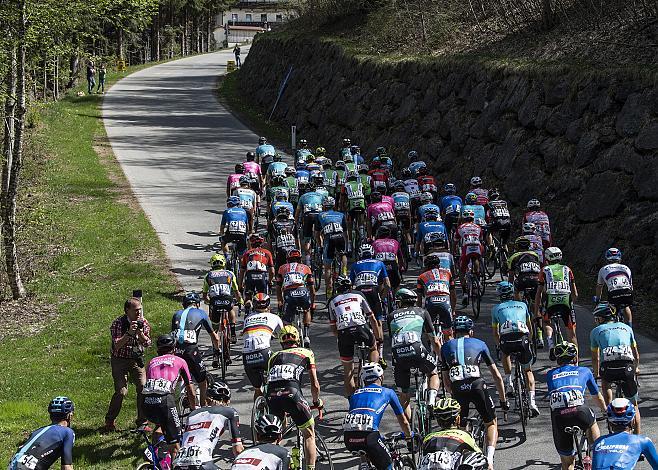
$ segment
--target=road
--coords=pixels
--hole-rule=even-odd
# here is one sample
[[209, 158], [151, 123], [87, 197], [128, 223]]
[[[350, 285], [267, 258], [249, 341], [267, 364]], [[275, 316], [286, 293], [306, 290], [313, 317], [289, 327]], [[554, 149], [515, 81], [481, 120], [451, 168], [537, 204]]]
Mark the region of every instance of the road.
[[[257, 145], [258, 136], [245, 127], [216, 101], [214, 92], [217, 76], [226, 72], [225, 63], [233, 54], [226, 51], [164, 63], [138, 72], [115, 84], [105, 96], [103, 111], [106, 129], [114, 151], [140, 203], [162, 241], [174, 272], [185, 289], [200, 289], [210, 254], [205, 248], [215, 241], [220, 212], [224, 207], [224, 185], [236, 162]], [[323, 397], [327, 410], [327, 422], [318, 428], [333, 449], [337, 468], [357, 468], [355, 458], [343, 451], [341, 421], [348, 404], [342, 394], [342, 377], [336, 348], [324, 315], [319, 314], [312, 329], [312, 345], [316, 355]], [[531, 421], [527, 442], [521, 442], [518, 433], [520, 426], [512, 413], [507, 424], [502, 424], [495, 461], [496, 469], [534, 469], [559, 468], [559, 460], [553, 446], [548, 408], [546, 401], [538, 401], [543, 415]], [[643, 430], [654, 438], [658, 427], [658, 381], [653, 369], [658, 363], [655, 342], [639, 333], [638, 337], [644, 372], [641, 379]], [[252, 396], [240, 365], [232, 365], [228, 382], [234, 392], [232, 405], [241, 413], [243, 436], [248, 436]], [[587, 338], [593, 324], [587, 309], [578, 308], [579, 342], [583, 351], [583, 364], [590, 365]], [[494, 289], [490, 287], [482, 307], [483, 313], [476, 325], [476, 335], [493, 345], [488, 324], [494, 299], [490, 296]], [[536, 364], [539, 398], [545, 390], [545, 375], [550, 366], [545, 350]], [[391, 430], [395, 421], [390, 414], [385, 420], [385, 431]], [[392, 371], [388, 370], [386, 383], [392, 386]], [[636, 468], [650, 468], [643, 463]], [[585, 299], [592, 293], [583, 293]]]

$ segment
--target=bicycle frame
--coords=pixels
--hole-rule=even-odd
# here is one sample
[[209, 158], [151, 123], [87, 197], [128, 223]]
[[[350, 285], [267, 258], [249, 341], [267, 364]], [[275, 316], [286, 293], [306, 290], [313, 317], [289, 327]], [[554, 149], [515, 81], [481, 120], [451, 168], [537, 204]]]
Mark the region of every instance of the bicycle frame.
[[156, 443], [151, 442], [146, 432], [142, 429], [137, 429], [135, 430], [131, 430], [131, 433], [136, 434], [140, 434], [147, 446], [144, 450], [144, 455], [151, 464], [153, 470], [163, 470], [171, 468], [171, 459], [169, 454], [166, 450], [161, 459], [159, 455], [159, 451], [165, 440], [164, 436], [160, 435]]
[[[587, 461], [586, 457], [589, 457], [589, 447], [584, 445], [587, 441], [586, 432], [577, 426], [565, 427], [565, 431], [573, 436], [574, 444], [576, 451], [574, 470], [591, 470], [591, 461]], [[587, 464], [589, 464], [587, 469]]]

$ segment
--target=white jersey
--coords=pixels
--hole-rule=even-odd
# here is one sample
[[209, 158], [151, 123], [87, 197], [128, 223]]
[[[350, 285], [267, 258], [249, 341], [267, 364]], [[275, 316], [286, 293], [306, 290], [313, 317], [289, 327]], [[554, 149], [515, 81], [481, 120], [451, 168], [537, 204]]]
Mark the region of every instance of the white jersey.
[[349, 293], [340, 294], [334, 297], [330, 302], [328, 307], [330, 319], [330, 323], [335, 324], [338, 330], [343, 330], [351, 327], [365, 325], [369, 316], [373, 313], [364, 296], [359, 292], [347, 292]]
[[277, 333], [283, 326], [281, 318], [277, 315], [267, 312], [254, 312], [245, 318], [243, 332], [243, 354], [269, 349], [273, 333]]
[[273, 444], [261, 444], [245, 450], [236, 457], [230, 470], [288, 470], [290, 458], [288, 450], [281, 446]]
[[197, 467], [213, 460], [213, 453], [224, 430], [229, 429], [231, 434], [231, 445], [241, 444], [239, 425], [239, 415], [235, 409], [225, 406], [201, 407], [189, 415], [181, 442], [181, 448], [173, 464], [177, 468]]
[[597, 284], [601, 285], [605, 284], [609, 292], [611, 292], [623, 289], [633, 289], [632, 284], [632, 279], [631, 270], [625, 265], [618, 263], [611, 263], [601, 268], [598, 275]]

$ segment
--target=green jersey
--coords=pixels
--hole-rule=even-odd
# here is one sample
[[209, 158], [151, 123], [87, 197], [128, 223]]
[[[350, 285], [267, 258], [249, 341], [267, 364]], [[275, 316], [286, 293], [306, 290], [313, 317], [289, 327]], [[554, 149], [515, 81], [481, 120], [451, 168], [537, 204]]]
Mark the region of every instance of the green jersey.
[[329, 191], [330, 195], [335, 197], [337, 185], [338, 185], [338, 174], [337, 170], [329, 169], [323, 171], [324, 184], [328, 191]]
[[336, 170], [337, 179], [337, 183], [338, 185], [342, 185], [345, 184], [346, 178], [346, 171], [341, 169], [337, 169], [339, 170]]
[[344, 184], [344, 189], [347, 199], [348, 210], [351, 210], [359, 208], [365, 210], [366, 207], [365, 202], [365, 197], [363, 185], [358, 181], [349, 181]]
[[371, 193], [371, 176], [367, 175], [360, 175], [360, 181], [363, 186], [364, 190], [364, 196], [369, 197]]
[[288, 190], [289, 196], [289, 202], [296, 204], [299, 199], [299, 191], [297, 179], [293, 176], [289, 176], [285, 178], [285, 184]]
[[547, 301], [547, 307], [558, 305], [562, 305], [571, 306], [572, 301], [571, 294], [571, 286], [574, 278], [573, 273], [568, 266], [559, 264], [552, 264], [543, 268], [540, 276], [539, 281], [545, 285]]
[[435, 334], [432, 320], [427, 310], [417, 307], [399, 308], [388, 314], [387, 319], [388, 324], [393, 346], [404, 344], [412, 344], [421, 341], [423, 333], [427, 333], [434, 337]]

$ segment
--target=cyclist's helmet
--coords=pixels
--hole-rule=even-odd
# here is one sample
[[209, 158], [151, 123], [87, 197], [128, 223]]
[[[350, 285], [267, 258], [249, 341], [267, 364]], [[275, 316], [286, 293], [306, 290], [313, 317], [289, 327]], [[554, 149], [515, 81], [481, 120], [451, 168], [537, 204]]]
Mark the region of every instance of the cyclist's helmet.
[[325, 158], [322, 164], [323, 168], [326, 169], [331, 169], [333, 165], [332, 160], [328, 158]]
[[226, 259], [224, 255], [220, 253], [215, 253], [210, 259], [209, 264], [210, 264], [212, 268], [224, 269], [226, 266]]
[[250, 186], [250, 181], [248, 177], [246, 176], [242, 176], [239, 178], [239, 182], [240, 186]]
[[373, 191], [370, 196], [371, 200], [371, 203], [380, 203], [382, 200], [382, 195], [381, 193], [377, 191]]
[[291, 214], [290, 208], [286, 206], [282, 206], [277, 208], [276, 212], [276, 216], [278, 217], [285, 218], [290, 218]]
[[470, 183], [472, 187], [480, 187], [482, 184], [482, 180], [479, 176], [475, 176], [471, 178]]
[[424, 267], [427, 269], [433, 269], [439, 267], [441, 264], [441, 258], [438, 254], [434, 253], [433, 253], [426, 255], [423, 260]]
[[346, 165], [345, 161], [341, 160], [338, 160], [335, 165], [337, 169], [340, 169], [345, 170], [346, 166]]
[[379, 169], [381, 166], [381, 160], [379, 156], [376, 156], [372, 159], [371, 164], [372, 168], [375, 169]]
[[277, 439], [281, 437], [282, 431], [282, 422], [280, 418], [275, 415], [271, 414], [264, 414], [257, 419], [255, 423], [256, 434], [261, 437], [272, 439]]
[[464, 202], [465, 204], [472, 205], [476, 205], [477, 203], [477, 196], [475, 193], [469, 192], [465, 197]]
[[452, 195], [456, 194], [456, 186], [452, 183], [447, 183], [444, 187], [444, 191], [446, 194], [450, 194]]
[[535, 223], [527, 222], [523, 224], [522, 229], [522, 233], [525, 234], [535, 234], [536, 232], [536, 227]]
[[230, 196], [227, 200], [227, 207], [236, 207], [240, 206], [241, 202], [239, 197], [237, 196]]
[[446, 428], [452, 425], [460, 415], [461, 411], [461, 407], [458, 401], [452, 398], [443, 398], [436, 402], [433, 409], [433, 414], [442, 428]]
[[48, 412], [51, 416], [56, 417], [60, 417], [64, 418], [69, 414], [74, 412], [74, 405], [73, 401], [69, 398], [65, 396], [57, 396], [51, 400], [48, 406]]
[[174, 350], [176, 341], [174, 337], [170, 334], [161, 334], [157, 339], [156, 344], [157, 350], [159, 354], [169, 352]]
[[433, 208], [430, 208], [424, 212], [424, 219], [427, 221], [435, 221], [439, 220], [439, 213], [437, 209], [432, 207]]
[[408, 152], [408, 159], [410, 162], [414, 162], [418, 160], [419, 156], [418, 152], [414, 150], [412, 150]]
[[[438, 247], [447, 247], [447, 241], [446, 234], [441, 231], [439, 232], [432, 232], [426, 235], [428, 237], [425, 241], [425, 246], [427, 247], [431, 246]], [[437, 214], [435, 210], [433, 211], [438, 217], [438, 212]]]
[[308, 145], [308, 143], [306, 139], [300, 139], [299, 142], [299, 147], [302, 148], [306, 148]]
[[201, 299], [200, 295], [196, 292], [192, 291], [193, 292], [187, 292], [185, 295], [182, 300], [182, 304], [184, 308], [186, 308], [191, 305], [196, 304], [200, 304], [201, 300]]
[[267, 139], [264, 137], [260, 137], [258, 143], [259, 141], [259, 145], [263, 145], [267, 143]]
[[488, 460], [484, 454], [480, 452], [464, 452], [461, 456], [461, 460], [459, 464], [456, 468], [458, 470], [487, 470], [489, 466]]
[[528, 201], [527, 205], [527, 209], [540, 209], [541, 207], [540, 201], [536, 199], [532, 199]]
[[301, 260], [302, 256], [302, 254], [300, 250], [296, 248], [293, 248], [288, 251], [287, 256], [287, 261], [292, 262], [290, 261], [297, 260]]
[[421, 203], [423, 204], [427, 204], [432, 203], [434, 198], [433, 197], [432, 193], [426, 191], [421, 193]]
[[323, 147], [317, 147], [315, 151], [315, 154], [319, 157], [324, 157], [326, 153], [326, 149]]
[[235, 165], [235, 173], [238, 174], [243, 174], [245, 170], [245, 168], [243, 164], [241, 163]]
[[214, 380], [208, 387], [207, 392], [207, 396], [213, 400], [227, 402], [229, 402], [231, 398], [231, 391], [228, 385], [222, 381], [218, 380]]
[[413, 290], [403, 287], [396, 291], [395, 295], [395, 299], [398, 305], [399, 306], [412, 305], [416, 303], [418, 298], [417, 294]]
[[374, 250], [371, 244], [367, 243], [362, 243], [364, 244], [361, 244], [358, 250], [358, 256], [359, 260], [372, 259], [374, 256]]
[[605, 259], [610, 262], [617, 262], [621, 261], [622, 257], [622, 251], [616, 248], [612, 247], [606, 251], [605, 255]]
[[265, 293], [257, 293], [253, 298], [252, 303], [253, 301], [254, 308], [263, 310], [269, 308], [271, 301], [271, 299], [269, 295]]
[[466, 221], [474, 221], [475, 217], [475, 214], [473, 210], [467, 209], [462, 212], [461, 218]]
[[403, 178], [407, 178], [408, 179], [412, 177], [412, 173], [410, 169], [408, 168], [403, 168], [401, 174]]
[[256, 156], [254, 152], [250, 151], [249, 150], [246, 154], [246, 160], [250, 162], [253, 161], [254, 161]]
[[420, 175], [423, 176], [427, 175], [428, 171], [428, 169], [426, 166], [423, 166], [419, 167], [417, 172], [419, 176]]
[[331, 196], [328, 196], [323, 199], [322, 204], [323, 209], [325, 209], [329, 210], [334, 208], [336, 203], [335, 198]]
[[249, 241], [252, 247], [256, 247], [261, 245], [264, 241], [264, 238], [258, 233], [252, 233], [249, 237]]
[[471, 318], [467, 316], [462, 315], [457, 317], [453, 320], [453, 328], [455, 331], [468, 332], [472, 330], [474, 326], [474, 322]]
[[312, 192], [315, 191], [316, 187], [316, 185], [314, 181], [308, 181], [306, 184], [306, 188], [308, 192]]
[[367, 174], [369, 171], [370, 170], [368, 165], [366, 164], [361, 164], [360, 166], [359, 164], [358, 170], [360, 174]]
[[281, 189], [277, 190], [276, 189], [274, 196], [275, 201], [286, 201], [288, 200], [288, 196], [287, 192]]
[[577, 358], [578, 352], [576, 345], [572, 343], [566, 341], [562, 341], [554, 346], [554, 353], [558, 364], [565, 364], [573, 362]]
[[562, 260], [563, 254], [562, 256], [562, 251], [557, 247], [550, 247], [545, 250], [544, 254], [547, 261], [552, 262], [558, 262]]
[[281, 162], [283, 160], [283, 156], [281, 154], [277, 153], [276, 152], [273, 158], [273, 161], [277, 162]]
[[352, 180], [357, 180], [359, 177], [358, 171], [354, 170], [350, 170], [348, 173], [347, 178], [349, 180], [354, 181]]
[[397, 180], [393, 182], [393, 185], [392, 185], [395, 190], [404, 192], [405, 188], [404, 183], [402, 180]]
[[345, 138], [342, 140], [342, 144], [343, 148], [349, 148], [351, 145], [351, 140], [349, 138]]
[[490, 200], [498, 200], [500, 197], [500, 193], [498, 189], [497, 188], [493, 188], [489, 191], [488, 195]]
[[526, 237], [521, 236], [523, 237], [518, 237], [515, 241], [515, 246], [518, 251], [524, 251], [529, 249], [531, 245], [531, 240]]
[[307, 169], [307, 165], [305, 161], [300, 161], [296, 163], [296, 169], [298, 170], [302, 170]]
[[496, 291], [498, 295], [501, 300], [506, 299], [512, 299], [514, 295], [514, 286], [510, 282], [506, 281], [501, 281], [498, 285]]
[[635, 405], [626, 398], [616, 398], [607, 406], [607, 418], [610, 423], [614, 425], [621, 425], [628, 427], [634, 419], [636, 412]]
[[285, 325], [280, 332], [280, 343], [283, 344], [294, 343], [298, 343], [300, 337], [299, 332], [294, 325]]
[[376, 151], [377, 156], [382, 157], [380, 156], [386, 155], [387, 152], [385, 147], [381, 146], [377, 148]]
[[363, 365], [360, 373], [360, 377], [364, 384], [367, 385], [373, 383], [384, 375], [384, 371], [380, 364], [375, 362], [368, 362]]
[[360, 155], [361, 151], [360, 147], [357, 145], [351, 145], [350, 147], [350, 151], [353, 156]]
[[346, 150], [344, 155], [342, 157], [344, 160], [345, 161], [349, 163], [354, 163], [354, 159], [353, 155], [348, 151], [350, 150]]
[[378, 239], [387, 239], [391, 237], [391, 231], [389, 227], [384, 225], [378, 228], [375, 234], [375, 238]]
[[352, 284], [351, 280], [348, 276], [344, 276], [340, 275], [336, 280], [334, 284], [334, 287], [337, 293], [344, 293], [352, 289]]
[[613, 318], [616, 314], [616, 308], [612, 305], [607, 302], [599, 302], [595, 307], [593, 311], [593, 316], [608, 320]]
[[307, 164], [310, 164], [315, 163], [316, 157], [315, 159], [315, 155], [311, 154], [307, 154], [306, 156], [306, 160]]

